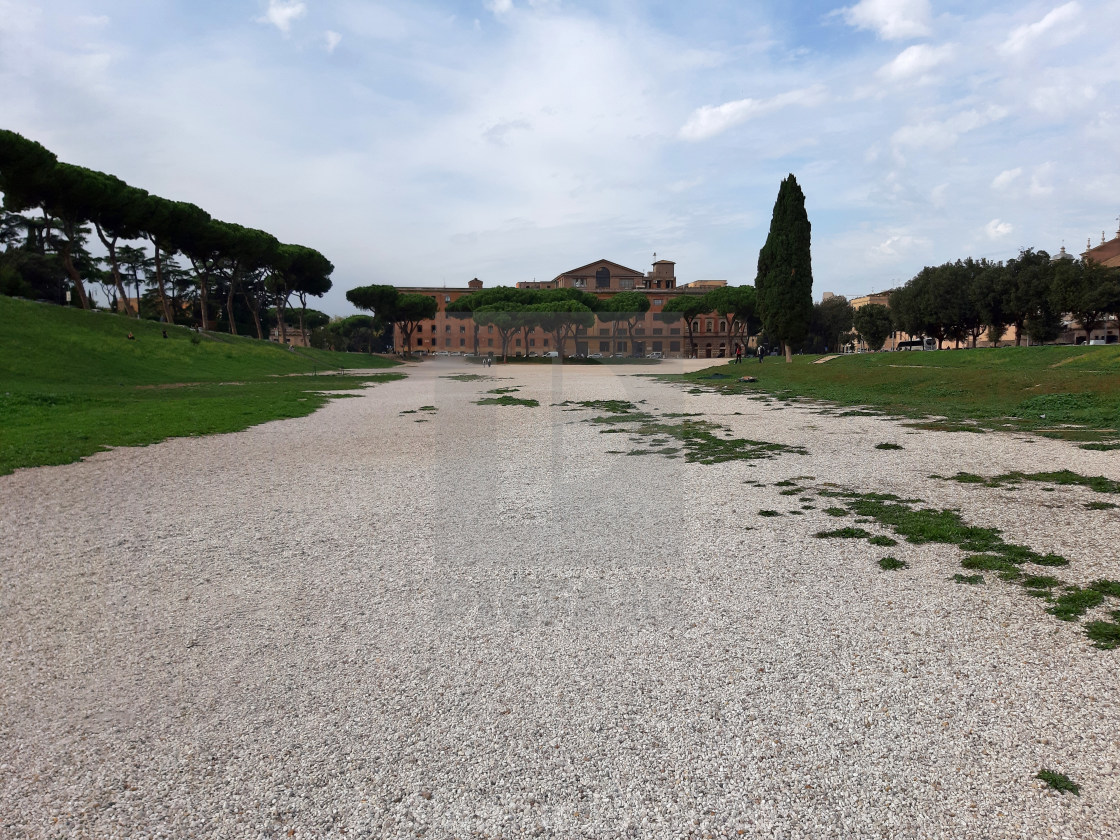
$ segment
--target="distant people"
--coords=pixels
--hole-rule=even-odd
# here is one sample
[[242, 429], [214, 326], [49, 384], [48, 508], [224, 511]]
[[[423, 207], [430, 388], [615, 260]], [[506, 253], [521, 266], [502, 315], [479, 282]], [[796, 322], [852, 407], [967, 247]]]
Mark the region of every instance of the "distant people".
[[162, 329], [162, 337], [167, 340], [168, 336], [166, 329]]
[[743, 349], [740, 344], [736, 344], [735, 349], [735, 360], [736, 364], [741, 364], [743, 356]]
[[757, 349], [757, 355], [759, 363], [763, 363], [766, 354], [765, 347], [760, 344]]
[[134, 334], [130, 331], [127, 336], [127, 340], [135, 340], [135, 338]]

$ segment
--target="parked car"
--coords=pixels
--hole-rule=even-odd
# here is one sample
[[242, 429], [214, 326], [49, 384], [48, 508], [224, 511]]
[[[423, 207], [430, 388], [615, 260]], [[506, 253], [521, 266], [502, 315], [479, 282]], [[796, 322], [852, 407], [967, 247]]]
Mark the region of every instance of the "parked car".
[[660, 351], [655, 351], [650, 353], [645, 357], [648, 359], [663, 359], [663, 353]]
[[599, 359], [603, 358], [603, 354], [601, 353], [595, 352], [597, 353], [593, 353], [589, 354], [588, 358], [591, 359]]
[[448, 357], [451, 355], [449, 351], [438, 351], [433, 355], [437, 356], [442, 357]]
[[558, 351], [546, 351], [542, 357], [545, 358], [558, 358], [559, 356]]

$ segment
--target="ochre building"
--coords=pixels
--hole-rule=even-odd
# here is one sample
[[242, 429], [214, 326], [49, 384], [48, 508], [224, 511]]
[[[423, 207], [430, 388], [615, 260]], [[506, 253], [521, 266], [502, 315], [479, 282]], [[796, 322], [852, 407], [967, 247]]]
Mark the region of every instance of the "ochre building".
[[[565, 354], [641, 356], [656, 352], [668, 357], [726, 357], [734, 354], [734, 343], [725, 318], [713, 312], [693, 320], [693, 347], [688, 347], [688, 331], [682, 319], [667, 323], [655, 317], [673, 297], [684, 295], [701, 295], [714, 287], [726, 285], [726, 281], [699, 281], [678, 286], [674, 261], [655, 260], [650, 271], [645, 273], [606, 259], [601, 259], [565, 272], [548, 281], [530, 281], [518, 283], [517, 288], [562, 289], [572, 288], [593, 293], [602, 299], [626, 290], [645, 293], [650, 302], [650, 309], [634, 326], [632, 339], [624, 324], [596, 319], [594, 326], [578, 331], [574, 344], [570, 340], [564, 350]], [[420, 323], [412, 337], [413, 351], [458, 353], [501, 354], [501, 334], [492, 326], [479, 326], [470, 319], [446, 312], [446, 307], [458, 298], [483, 288], [483, 282], [476, 278], [462, 288], [398, 287], [401, 292], [427, 295], [435, 298], [438, 308], [435, 318]], [[539, 355], [558, 350], [551, 332], [535, 329], [518, 332], [510, 339], [509, 355]], [[404, 349], [405, 339], [399, 326], [394, 332], [394, 347]]]

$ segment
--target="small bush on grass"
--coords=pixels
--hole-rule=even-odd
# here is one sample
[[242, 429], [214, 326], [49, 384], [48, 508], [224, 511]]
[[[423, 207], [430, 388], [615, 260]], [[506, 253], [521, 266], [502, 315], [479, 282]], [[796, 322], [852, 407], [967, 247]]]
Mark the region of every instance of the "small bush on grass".
[[890, 537], [883, 535], [877, 535], [869, 538], [868, 542], [873, 545], [884, 547], [889, 547], [898, 545], [898, 541]]

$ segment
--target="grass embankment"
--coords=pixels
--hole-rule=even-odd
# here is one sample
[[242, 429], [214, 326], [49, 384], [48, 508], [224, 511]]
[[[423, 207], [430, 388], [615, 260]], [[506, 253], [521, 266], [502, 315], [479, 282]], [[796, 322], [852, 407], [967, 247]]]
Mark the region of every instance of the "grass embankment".
[[332, 396], [328, 392], [361, 387], [364, 383], [399, 377], [391, 373], [323, 376], [324, 372], [392, 367], [396, 364], [378, 357], [313, 350], [292, 351], [268, 342], [222, 334], [195, 334], [183, 327], [167, 327], [168, 338], [161, 337], [164, 325], [103, 312], [56, 307], [0, 296], [0, 476], [21, 467], [69, 463], [108, 447], [144, 445], [172, 437], [232, 432], [274, 419], [308, 415]]
[[[974, 431], [993, 429], [1032, 431], [1065, 439], [1096, 442], [1120, 440], [1120, 346], [1100, 347], [1016, 347], [930, 352], [900, 352], [844, 356], [814, 365], [819, 356], [796, 356], [790, 365], [774, 357], [762, 363], [723, 364], [673, 379], [729, 393], [765, 392], [776, 398], [809, 398], [849, 406], [866, 407], [885, 414], [919, 419], [942, 418], [933, 427]], [[740, 383], [739, 376], [756, 376], [758, 383]]]

